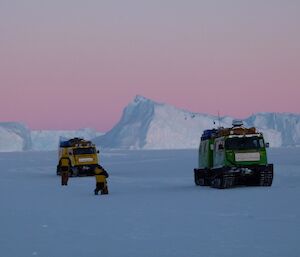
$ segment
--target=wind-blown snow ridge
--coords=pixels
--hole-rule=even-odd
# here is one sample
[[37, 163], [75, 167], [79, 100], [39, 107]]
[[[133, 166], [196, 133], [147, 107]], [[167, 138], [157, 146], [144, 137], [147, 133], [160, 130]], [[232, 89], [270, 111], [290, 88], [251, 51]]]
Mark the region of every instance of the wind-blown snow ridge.
[[[205, 129], [213, 128], [219, 126], [230, 127], [234, 118], [229, 116], [219, 118], [215, 116], [207, 114], [194, 113], [176, 108], [170, 105], [155, 102], [142, 96], [136, 96], [132, 102], [124, 109], [121, 119], [113, 129], [104, 135], [95, 139], [96, 143], [107, 148], [130, 149], [174, 149], [197, 148], [199, 144], [200, 136]], [[258, 113], [244, 119], [244, 124], [249, 127], [255, 126], [260, 131], [264, 133], [266, 141], [269, 141], [271, 147], [289, 146], [300, 146], [300, 115], [288, 113]]]

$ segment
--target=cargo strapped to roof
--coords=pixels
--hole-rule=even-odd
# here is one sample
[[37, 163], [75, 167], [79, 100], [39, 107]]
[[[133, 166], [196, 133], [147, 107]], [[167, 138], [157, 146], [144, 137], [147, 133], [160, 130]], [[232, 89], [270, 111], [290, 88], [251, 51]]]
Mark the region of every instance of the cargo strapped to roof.
[[220, 129], [218, 132], [218, 136], [222, 136], [237, 135], [243, 135], [256, 134], [256, 129], [253, 127], [249, 128], [241, 127], [232, 127], [234, 128], [230, 128]]
[[81, 138], [72, 138], [72, 139], [65, 141], [61, 141], [60, 143], [60, 147], [82, 147], [91, 146], [93, 145], [91, 141], [87, 141]]

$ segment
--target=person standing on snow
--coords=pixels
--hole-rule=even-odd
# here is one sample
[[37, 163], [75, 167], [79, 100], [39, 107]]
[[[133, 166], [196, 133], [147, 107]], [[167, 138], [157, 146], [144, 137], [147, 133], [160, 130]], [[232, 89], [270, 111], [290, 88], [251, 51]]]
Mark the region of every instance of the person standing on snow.
[[109, 176], [107, 172], [101, 165], [97, 165], [94, 170], [96, 182], [96, 187], [93, 194], [98, 195], [99, 191], [101, 191], [101, 195], [106, 194], [108, 194], [108, 189], [106, 177], [107, 179]]
[[69, 158], [61, 158], [59, 162], [59, 166], [61, 174], [61, 185], [64, 186], [64, 185], [67, 186], [69, 177], [69, 173], [71, 168], [71, 162]]

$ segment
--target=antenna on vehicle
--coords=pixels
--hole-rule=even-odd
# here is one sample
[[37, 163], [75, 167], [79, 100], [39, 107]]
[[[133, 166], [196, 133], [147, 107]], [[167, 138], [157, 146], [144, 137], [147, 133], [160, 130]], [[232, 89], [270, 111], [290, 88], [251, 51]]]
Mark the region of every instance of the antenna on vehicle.
[[221, 124], [220, 119], [220, 114], [218, 110], [218, 116], [219, 126], [220, 129], [221, 125], [220, 122]]

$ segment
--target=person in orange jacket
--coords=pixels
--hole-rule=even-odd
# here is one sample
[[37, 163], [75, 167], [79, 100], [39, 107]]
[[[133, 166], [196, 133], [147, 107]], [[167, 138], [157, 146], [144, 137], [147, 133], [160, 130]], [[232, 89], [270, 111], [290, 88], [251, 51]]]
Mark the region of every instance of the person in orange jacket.
[[64, 185], [67, 186], [69, 177], [69, 173], [71, 168], [71, 162], [69, 158], [61, 158], [59, 162], [59, 166], [61, 175], [61, 185], [64, 186]]
[[101, 165], [97, 165], [94, 170], [96, 181], [96, 187], [93, 194], [98, 195], [99, 191], [101, 191], [101, 195], [106, 194], [108, 194], [108, 191], [107, 180], [106, 180], [109, 176], [107, 172]]

